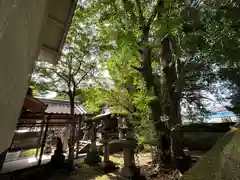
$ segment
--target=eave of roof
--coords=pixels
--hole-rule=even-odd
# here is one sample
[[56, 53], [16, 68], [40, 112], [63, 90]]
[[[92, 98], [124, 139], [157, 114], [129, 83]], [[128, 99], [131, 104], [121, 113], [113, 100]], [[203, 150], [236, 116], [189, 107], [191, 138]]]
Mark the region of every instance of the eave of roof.
[[56, 64], [61, 54], [62, 49], [72, 20], [77, 3], [77, 0], [48, 0], [48, 8], [46, 15], [45, 24], [42, 31], [41, 38], [42, 41], [40, 53], [39, 52], [38, 60], [48, 61], [49, 62], [53, 64]]
[[[46, 113], [65, 114], [70, 114], [70, 102], [67, 100], [59, 100], [51, 99], [47, 99], [37, 98], [41, 101], [44, 102], [47, 106], [47, 107], [45, 111]], [[87, 113], [87, 111], [77, 102], [75, 102], [75, 105], [74, 110], [76, 115], [86, 115]]]
[[27, 94], [24, 100], [23, 108], [28, 109], [32, 110], [30, 111], [41, 112], [45, 112], [43, 111], [47, 108], [46, 107], [45, 103], [44, 103], [41, 101], [35, 98], [28, 95]]

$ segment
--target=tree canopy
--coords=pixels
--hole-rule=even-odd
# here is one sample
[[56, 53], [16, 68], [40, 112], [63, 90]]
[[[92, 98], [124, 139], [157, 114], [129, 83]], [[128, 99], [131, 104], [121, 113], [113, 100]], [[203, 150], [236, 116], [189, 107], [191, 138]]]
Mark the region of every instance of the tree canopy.
[[[65, 92], [73, 103], [75, 98], [81, 101], [89, 112], [100, 112], [103, 105], [108, 105], [111, 111], [128, 113], [132, 115], [132, 122], [137, 130], [140, 138], [149, 138], [148, 130], [154, 131], [156, 136], [150, 138], [160, 139], [161, 132], [166, 133], [177, 124], [182, 124], [183, 120], [200, 121], [207, 118], [209, 113], [208, 102], [213, 101], [210, 94], [216, 97], [214, 101], [230, 101], [231, 105], [227, 108], [239, 115], [240, 111], [240, 89], [239, 42], [239, 20], [238, 13], [240, 2], [236, 0], [223, 0], [219, 1], [213, 0], [190, 0], [186, 1], [178, 0], [173, 1], [157, 0], [90, 0], [88, 1], [79, 1], [62, 56], [57, 66], [50, 65], [42, 63], [38, 63], [33, 79], [36, 88], [41, 87], [61, 94]], [[110, 75], [103, 77], [106, 72]]]

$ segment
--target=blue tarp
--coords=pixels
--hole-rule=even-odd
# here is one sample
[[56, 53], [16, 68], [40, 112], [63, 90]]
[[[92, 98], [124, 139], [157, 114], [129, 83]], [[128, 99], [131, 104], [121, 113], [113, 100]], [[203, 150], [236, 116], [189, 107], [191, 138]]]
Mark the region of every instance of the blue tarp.
[[218, 112], [220, 113], [215, 113], [209, 116], [209, 118], [216, 118], [227, 117], [231, 117], [235, 116], [234, 113], [230, 112]]

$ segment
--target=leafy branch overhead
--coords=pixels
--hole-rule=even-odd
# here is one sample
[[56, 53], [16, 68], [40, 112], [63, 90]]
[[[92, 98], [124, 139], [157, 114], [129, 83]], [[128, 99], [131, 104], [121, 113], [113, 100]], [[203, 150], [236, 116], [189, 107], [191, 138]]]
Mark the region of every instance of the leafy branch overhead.
[[139, 134], [146, 136], [149, 133], [141, 133], [150, 129], [154, 132], [155, 138], [159, 138], [162, 131], [167, 132], [171, 127], [181, 123], [185, 120], [196, 121], [206, 119], [209, 112], [209, 104], [215, 105], [230, 99], [232, 105], [227, 108], [239, 114], [239, 52], [239, 28], [238, 13], [240, 5], [237, 0], [230, 2], [226, 0], [221, 1], [209, 0], [191, 0], [187, 1], [177, 0], [90, 0], [82, 1], [78, 4], [62, 55], [56, 67], [46, 63], [38, 62], [33, 77], [36, 89], [53, 91], [59, 94], [66, 94], [71, 101], [75, 99], [81, 100], [89, 112], [100, 112], [102, 106], [107, 104], [112, 111], [128, 113], [133, 116], [133, 121]]
[[[210, 107], [228, 104], [224, 101], [230, 101], [228, 109], [240, 115], [239, 54], [239, 19], [238, 15], [240, 4], [237, 0], [230, 1], [224, 0], [220, 1], [212, 0], [134, 0], [85, 0], [79, 1], [61, 58], [56, 67], [47, 63], [38, 62], [32, 77], [32, 83], [37, 91], [42, 93], [47, 90], [57, 92], [59, 96], [66, 95], [70, 101], [73, 114], [74, 100], [80, 100], [89, 112], [100, 113], [106, 104], [112, 112], [131, 114], [132, 119], [130, 121], [133, 125], [140, 141], [161, 139], [163, 132], [169, 139], [169, 132], [174, 125], [181, 124], [186, 120], [191, 121], [199, 121], [206, 120], [210, 111]], [[157, 141], [157, 151], [163, 151], [163, 142]], [[177, 155], [181, 156], [181, 150], [179, 150]], [[161, 158], [156, 161], [161, 162]]]
[[92, 45], [95, 38], [93, 33], [90, 37], [89, 33], [94, 31], [94, 27], [91, 25], [86, 25], [85, 22], [79, 23], [80, 19], [82, 18], [83, 14], [77, 12], [72, 22], [62, 54], [62, 55], [56, 66], [43, 62], [37, 62], [32, 78], [32, 84], [38, 85], [42, 89], [49, 91], [57, 92], [59, 94], [67, 94], [68, 97], [74, 99], [76, 95], [77, 89], [84, 87], [90, 86], [94, 83], [96, 76], [98, 73], [98, 67], [97, 69], [98, 61], [97, 54], [99, 50], [96, 46]]

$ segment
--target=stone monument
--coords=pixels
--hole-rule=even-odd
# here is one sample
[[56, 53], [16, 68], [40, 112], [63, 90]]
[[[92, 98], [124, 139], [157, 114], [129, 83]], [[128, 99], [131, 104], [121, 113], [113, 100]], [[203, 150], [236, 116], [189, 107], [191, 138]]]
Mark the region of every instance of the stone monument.
[[51, 165], [56, 168], [63, 168], [64, 166], [65, 156], [63, 154], [63, 145], [61, 139], [62, 138], [57, 137], [57, 141], [56, 150], [55, 149], [54, 155], [52, 155], [50, 162]]

